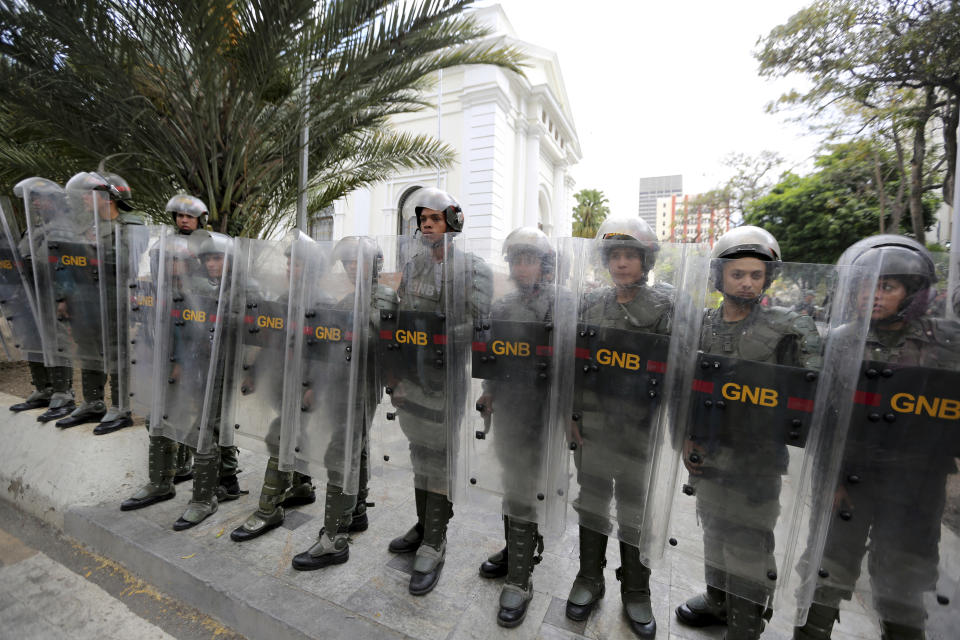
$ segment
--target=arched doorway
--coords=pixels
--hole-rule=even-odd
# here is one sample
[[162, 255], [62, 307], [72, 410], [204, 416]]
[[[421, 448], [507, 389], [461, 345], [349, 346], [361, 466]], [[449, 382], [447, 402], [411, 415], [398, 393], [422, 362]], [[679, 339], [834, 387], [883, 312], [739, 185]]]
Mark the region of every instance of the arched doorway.
[[409, 207], [405, 210], [404, 205], [411, 194], [422, 188], [422, 185], [412, 185], [404, 190], [399, 197], [397, 205], [397, 224], [396, 231], [398, 235], [414, 235], [417, 228], [416, 216], [414, 211]]

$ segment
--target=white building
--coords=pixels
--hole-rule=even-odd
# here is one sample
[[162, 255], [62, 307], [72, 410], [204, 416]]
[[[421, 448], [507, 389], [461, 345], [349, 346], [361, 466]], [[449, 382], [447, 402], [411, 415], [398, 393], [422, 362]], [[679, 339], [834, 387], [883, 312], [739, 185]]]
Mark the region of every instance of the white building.
[[386, 235], [412, 232], [416, 221], [399, 219], [397, 205], [404, 192], [416, 186], [438, 186], [457, 197], [465, 213], [465, 234], [474, 239], [500, 241], [514, 228], [524, 225], [539, 225], [549, 236], [570, 236], [573, 183], [569, 170], [582, 156], [556, 53], [518, 39], [501, 6], [495, 5], [475, 10], [476, 20], [492, 27], [492, 40], [523, 49], [528, 59], [524, 77], [504, 69], [487, 65], [459, 67], [444, 71], [435, 84], [436, 93], [428, 98], [440, 107], [394, 118], [393, 126], [406, 131], [433, 135], [456, 149], [458, 161], [446, 171], [411, 171], [367, 189], [357, 190], [335, 204], [326, 225], [320, 225], [320, 234], [335, 239], [348, 235]]

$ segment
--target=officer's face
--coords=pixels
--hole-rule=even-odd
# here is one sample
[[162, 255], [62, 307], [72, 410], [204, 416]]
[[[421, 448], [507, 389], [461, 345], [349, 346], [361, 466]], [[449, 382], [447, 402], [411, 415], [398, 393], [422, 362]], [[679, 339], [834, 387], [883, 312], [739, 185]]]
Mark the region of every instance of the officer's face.
[[873, 307], [871, 317], [872, 321], [883, 320], [892, 316], [898, 312], [901, 304], [907, 296], [907, 290], [903, 283], [896, 279], [887, 277], [881, 277], [878, 282], [874, 297]]
[[510, 260], [510, 276], [517, 286], [522, 289], [531, 287], [541, 281], [542, 275], [542, 265], [540, 257], [534, 254], [528, 252], [524, 252], [513, 255]]
[[291, 260], [288, 256], [287, 261], [287, 272], [288, 278], [292, 277], [294, 281], [299, 282], [301, 278], [303, 270], [303, 260]]
[[641, 252], [635, 248], [619, 247], [610, 251], [608, 256], [607, 267], [615, 285], [624, 286], [631, 285], [641, 280], [644, 274], [644, 266]]
[[354, 260], [343, 260], [342, 264], [348, 278], [351, 283], [355, 283], [357, 276], [357, 262]]
[[193, 217], [189, 215], [178, 212], [175, 218], [177, 227], [181, 231], [186, 231], [188, 232], [197, 230], [199, 222], [199, 218]]
[[749, 299], [758, 297], [762, 292], [766, 271], [765, 262], [757, 258], [749, 257], [743, 257], [727, 261], [723, 265], [723, 293], [740, 298]]
[[204, 257], [204, 265], [209, 278], [219, 278], [222, 276], [224, 261], [224, 254], [206, 254]]
[[445, 215], [442, 211], [425, 208], [421, 210], [420, 223], [421, 232], [424, 236], [431, 237], [431, 239], [439, 240], [439, 236], [447, 232], [447, 227]]

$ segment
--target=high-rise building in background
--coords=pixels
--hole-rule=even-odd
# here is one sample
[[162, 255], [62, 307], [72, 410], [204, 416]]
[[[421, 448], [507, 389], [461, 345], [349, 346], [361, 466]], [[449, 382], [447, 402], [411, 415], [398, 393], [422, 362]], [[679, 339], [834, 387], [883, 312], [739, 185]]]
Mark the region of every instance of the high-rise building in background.
[[640, 178], [639, 195], [639, 216], [647, 222], [652, 228], [656, 228], [657, 212], [657, 198], [683, 194], [682, 175], [670, 175], [666, 176], [648, 177]]
[[655, 205], [656, 217], [654, 228], [660, 242], [677, 243], [707, 243], [712, 247], [717, 238], [731, 228], [730, 211], [728, 207], [717, 207], [699, 202], [697, 196], [676, 194], [658, 198]]

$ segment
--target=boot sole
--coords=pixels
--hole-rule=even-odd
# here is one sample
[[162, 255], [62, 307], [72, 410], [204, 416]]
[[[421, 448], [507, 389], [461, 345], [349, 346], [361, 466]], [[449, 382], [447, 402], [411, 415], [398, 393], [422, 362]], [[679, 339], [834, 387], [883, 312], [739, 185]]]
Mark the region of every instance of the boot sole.
[[147, 507], [165, 501], [169, 500], [175, 497], [175, 492], [173, 492], [160, 496], [152, 496], [137, 502], [124, 501], [120, 506], [121, 511], [132, 511]]
[[346, 563], [349, 559], [349, 554], [345, 552], [342, 556], [338, 554], [328, 554], [315, 559], [310, 558], [312, 561], [319, 560], [319, 558], [324, 558], [327, 560], [314, 564], [298, 564], [296, 555], [292, 561], [292, 568], [298, 571], [311, 571]]

